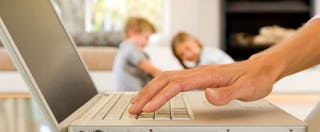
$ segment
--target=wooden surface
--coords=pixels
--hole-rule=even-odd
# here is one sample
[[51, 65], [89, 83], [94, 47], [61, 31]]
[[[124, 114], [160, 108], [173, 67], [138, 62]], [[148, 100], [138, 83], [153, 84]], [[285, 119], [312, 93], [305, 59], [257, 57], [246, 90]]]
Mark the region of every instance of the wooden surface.
[[0, 98], [31, 98], [31, 95], [27, 93], [0, 93]]
[[89, 70], [112, 70], [113, 62], [117, 53], [118, 49], [117, 48], [109, 47], [78, 47], [78, 49], [79, 53], [87, 66]]
[[271, 94], [265, 98], [269, 101], [272, 102], [279, 104], [287, 104], [298, 105], [302, 105], [311, 104], [309, 105], [317, 104], [320, 100], [320, 93], [315, 93], [317, 94]]
[[[82, 58], [87, 66], [89, 70], [112, 70], [112, 67], [114, 59], [117, 53], [118, 49], [113, 47], [77, 47], [79, 53]], [[14, 65], [11, 60], [8, 54], [7, 50], [2, 47], [0, 47], [0, 71], [2, 70], [7, 71], [11, 71], [16, 70]]]
[[[320, 100], [320, 93], [310, 94], [282, 94], [276, 93], [278, 94], [273, 93], [275, 94], [271, 94], [265, 98], [265, 99], [269, 101], [280, 108], [296, 117], [301, 120], [304, 120], [309, 114], [317, 104]], [[0, 99], [3, 98], [31, 98], [31, 95], [27, 93], [0, 93]]]
[[317, 93], [313, 94], [271, 94], [265, 98], [272, 103], [285, 111], [299, 119], [304, 121], [309, 115], [318, 103], [319, 103], [320, 99], [320, 93]]
[[7, 49], [5, 49], [2, 47], [0, 47], [0, 61], [1, 59], [0, 64], [0, 70], [15, 70], [15, 67], [12, 62], [6, 50]]

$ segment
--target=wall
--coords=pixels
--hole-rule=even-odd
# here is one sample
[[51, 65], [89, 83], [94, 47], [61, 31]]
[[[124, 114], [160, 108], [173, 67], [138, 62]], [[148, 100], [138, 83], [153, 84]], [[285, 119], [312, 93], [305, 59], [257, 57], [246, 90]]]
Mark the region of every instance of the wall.
[[167, 30], [168, 40], [176, 33], [181, 30], [186, 31], [190, 33], [199, 38], [204, 45], [208, 45], [212, 46], [219, 47], [220, 43], [220, 35], [219, 37], [220, 29], [220, 1], [218, 0], [167, 0], [169, 8], [168, 23], [169, 25]]
[[315, 6], [314, 4], [315, 9], [314, 10], [315, 14], [319, 14], [320, 12], [320, 0], [314, 0], [315, 4], [314, 2]]
[[[219, 30], [220, 26], [220, 0], [165, 0], [170, 3], [166, 6], [167, 10], [165, 11], [169, 13], [168, 18], [165, 22], [169, 24], [166, 31], [167, 37], [165, 41], [161, 41], [160, 43], [165, 43], [166, 46], [160, 48], [155, 45], [154, 46], [150, 46], [146, 49], [150, 56], [152, 61], [155, 65], [160, 67], [164, 70], [168, 70], [179, 69], [181, 68], [173, 57], [171, 52], [168, 46], [168, 42], [170, 39], [170, 37], [178, 31], [184, 29], [189, 32], [200, 38], [201, 41], [206, 45], [210, 45], [214, 46], [219, 47], [220, 41]], [[320, 70], [316, 70], [311, 72], [305, 72], [293, 76], [294, 77], [284, 79], [275, 85], [275, 91], [281, 91], [288, 92], [292, 91], [301, 92], [301, 91], [308, 92], [313, 92], [320, 89], [314, 88], [319, 86], [318, 83], [319, 78], [318, 77]], [[28, 91], [21, 77], [18, 73], [14, 72], [6, 72], [0, 71], [0, 92], [26, 92]], [[91, 75], [95, 83], [100, 91], [112, 91], [114, 87], [112, 77], [112, 73], [109, 71], [100, 71], [96, 72], [91, 72]], [[315, 12], [320, 13], [320, 0], [315, 0]], [[309, 86], [310, 90], [300, 87]], [[301, 80], [296, 83], [292, 84], [297, 80]], [[302, 78], [306, 81], [301, 81]]]
[[[221, 4], [221, 0], [165, 0], [168, 4], [166, 14], [169, 14], [166, 22], [165, 23], [169, 24], [166, 30], [166, 34], [165, 41], [162, 41], [162, 43], [167, 43], [174, 34], [179, 31], [183, 30], [191, 33], [200, 39], [204, 45], [208, 45], [217, 47], [221, 47], [220, 30], [221, 26], [220, 25]], [[315, 14], [320, 13], [320, 0], [314, 0], [314, 10]]]

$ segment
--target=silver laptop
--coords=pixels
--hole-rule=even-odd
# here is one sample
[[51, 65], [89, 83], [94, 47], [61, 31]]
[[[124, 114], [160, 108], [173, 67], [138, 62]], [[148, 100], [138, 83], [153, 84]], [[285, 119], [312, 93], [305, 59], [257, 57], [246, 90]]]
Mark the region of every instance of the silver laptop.
[[252, 102], [246, 102], [234, 101], [224, 106], [213, 106], [207, 102], [202, 92], [187, 92], [178, 95], [171, 100], [159, 110], [153, 113], [142, 113], [139, 115], [132, 115], [128, 114], [127, 110], [130, 106], [129, 100], [136, 94], [131, 92], [119, 93], [98, 93], [89, 75], [86, 67], [80, 57], [72, 40], [65, 29], [54, 10], [50, 1], [46, 0], [0, 0], [0, 38], [8, 50], [12, 59], [31, 91], [35, 99], [39, 105], [48, 121], [53, 131], [86, 132], [164, 132], [172, 131], [189, 132], [197, 132], [201, 131], [208, 132], [271, 132], [306, 132], [307, 128], [307, 124], [299, 120], [268, 102], [264, 100]]

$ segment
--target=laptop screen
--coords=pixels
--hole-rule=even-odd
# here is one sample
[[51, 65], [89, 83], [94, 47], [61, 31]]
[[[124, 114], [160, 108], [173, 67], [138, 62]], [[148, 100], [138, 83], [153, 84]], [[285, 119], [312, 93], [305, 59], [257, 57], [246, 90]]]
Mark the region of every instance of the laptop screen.
[[0, 15], [18, 49], [24, 60], [41, 92], [59, 124], [62, 121], [84, 104], [90, 99], [97, 94], [97, 92], [91, 79], [70, 40], [48, 0], [0, 0]]

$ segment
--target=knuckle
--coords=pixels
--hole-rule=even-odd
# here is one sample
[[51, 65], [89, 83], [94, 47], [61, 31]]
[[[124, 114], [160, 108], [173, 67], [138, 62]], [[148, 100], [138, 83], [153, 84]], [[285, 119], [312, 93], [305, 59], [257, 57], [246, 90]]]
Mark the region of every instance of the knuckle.
[[181, 79], [177, 79], [170, 81], [170, 85], [171, 84], [174, 89], [175, 87], [175, 90], [179, 91], [183, 91], [184, 83], [185, 82]]
[[166, 94], [162, 97], [166, 100], [164, 101], [169, 101], [171, 98], [169, 94]]

